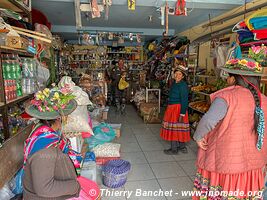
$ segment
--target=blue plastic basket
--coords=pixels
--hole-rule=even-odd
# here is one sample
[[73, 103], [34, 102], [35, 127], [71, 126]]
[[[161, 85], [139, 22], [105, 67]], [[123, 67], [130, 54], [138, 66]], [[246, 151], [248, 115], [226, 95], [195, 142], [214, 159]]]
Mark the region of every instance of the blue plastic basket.
[[111, 160], [104, 166], [102, 171], [103, 177], [103, 181], [104, 185], [110, 188], [118, 188], [124, 186], [127, 180], [127, 174], [129, 173], [131, 166], [131, 165], [128, 161], [122, 160]]

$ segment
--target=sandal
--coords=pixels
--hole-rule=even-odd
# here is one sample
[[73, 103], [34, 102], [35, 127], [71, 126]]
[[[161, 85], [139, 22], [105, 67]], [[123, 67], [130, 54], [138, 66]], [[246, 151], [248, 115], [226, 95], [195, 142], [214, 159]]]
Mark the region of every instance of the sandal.
[[174, 155], [178, 154], [178, 150], [172, 150], [171, 148], [169, 149], [165, 149], [164, 152], [166, 155]]

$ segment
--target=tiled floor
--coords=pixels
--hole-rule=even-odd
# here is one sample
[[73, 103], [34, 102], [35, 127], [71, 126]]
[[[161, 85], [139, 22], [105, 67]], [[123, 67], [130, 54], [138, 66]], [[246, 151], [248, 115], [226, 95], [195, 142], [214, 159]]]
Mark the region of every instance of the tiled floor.
[[[180, 153], [174, 156], [170, 155], [166, 155], [162, 152], [165, 148], [169, 148], [170, 144], [162, 140], [159, 135], [160, 128], [160, 124], [144, 124], [142, 120], [138, 115], [134, 107], [130, 106], [127, 106], [126, 116], [116, 115], [112, 107], [109, 113], [109, 123], [122, 123], [121, 137], [112, 142], [121, 143], [121, 158], [130, 161], [132, 166], [131, 170], [128, 176], [128, 181], [124, 187], [114, 190], [111, 189], [103, 190], [102, 200], [111, 200], [115, 199], [122, 200], [130, 199], [137, 200], [152, 200], [181, 199], [187, 200], [192, 198], [181, 196], [181, 191], [186, 190], [192, 190], [193, 186], [193, 179], [196, 171], [195, 164], [197, 148], [195, 143], [193, 141], [188, 144], [188, 154], [184, 154]], [[167, 191], [166, 195], [152, 195], [145, 192], [150, 191]], [[98, 178], [98, 182], [102, 187], [102, 189], [108, 189], [102, 185], [101, 176], [99, 174]], [[114, 192], [110, 194], [106, 192]], [[129, 192], [133, 192], [130, 195]]]

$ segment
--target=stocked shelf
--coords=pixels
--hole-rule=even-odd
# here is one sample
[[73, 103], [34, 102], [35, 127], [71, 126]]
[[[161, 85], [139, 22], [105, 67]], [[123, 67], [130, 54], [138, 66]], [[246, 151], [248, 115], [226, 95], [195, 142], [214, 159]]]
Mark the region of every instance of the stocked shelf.
[[125, 52], [121, 51], [123, 52], [107, 52], [107, 54], [138, 54], [138, 52]]
[[189, 105], [189, 108], [202, 114], [205, 114], [206, 112], [201, 111]]
[[13, 100], [9, 101], [8, 100], [6, 105], [10, 106], [11, 105], [15, 104], [28, 99], [34, 96], [32, 95], [34, 94], [29, 94], [31, 95], [24, 95]]
[[34, 57], [34, 54], [29, 53], [25, 50], [21, 49], [17, 49], [6, 46], [0, 46], [0, 49], [1, 53], [6, 53], [10, 54], [15, 53], [21, 56], [28, 57]]
[[198, 91], [200, 92], [196, 91], [191, 91], [197, 94], [205, 95], [206, 96], [210, 96], [210, 94], [204, 92]]
[[23, 13], [23, 12], [28, 15], [30, 15], [30, 8], [26, 7], [26, 5], [24, 5], [18, 1], [14, 0], [2, 0], [1, 3], [1, 7], [4, 8], [12, 10], [19, 13]]
[[240, 46], [247, 47], [245, 46], [249, 47], [255, 45], [267, 44], [267, 40], [261, 40], [253, 42], [245, 43], [240, 44]]
[[196, 75], [201, 78], [205, 78], [216, 79], [216, 76], [204, 75]]

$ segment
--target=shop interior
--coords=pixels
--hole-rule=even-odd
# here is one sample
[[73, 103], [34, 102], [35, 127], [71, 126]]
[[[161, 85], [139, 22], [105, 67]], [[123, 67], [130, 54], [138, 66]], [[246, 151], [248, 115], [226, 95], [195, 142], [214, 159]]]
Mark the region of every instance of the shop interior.
[[[77, 173], [95, 182], [101, 190], [97, 199], [143, 199], [192, 199], [181, 195], [148, 196], [144, 193], [139, 196], [133, 193], [130, 197], [125, 194], [116, 196], [115, 192], [135, 191], [139, 189], [146, 191], [168, 191], [172, 190], [176, 193], [193, 190], [196, 171], [195, 165], [198, 149], [196, 142], [192, 139], [187, 144], [187, 154], [165, 155], [163, 150], [170, 147], [170, 142], [163, 140], [160, 135], [165, 110], [168, 105], [169, 95], [175, 68], [182, 65], [187, 69], [187, 82], [189, 91], [187, 112], [189, 116], [190, 134], [192, 138], [200, 120], [209, 109], [211, 104], [210, 94], [227, 87], [227, 81], [221, 69], [228, 60], [230, 50], [238, 44], [243, 56], [248, 54], [252, 47], [263, 47], [267, 45], [267, 23], [262, 24], [266, 30], [258, 33], [244, 31], [240, 23], [256, 16], [267, 17], [267, 0], [197, 0], [100, 0], [0, 0], [0, 199], [22, 199], [22, 184], [17, 178], [23, 166], [25, 142], [30, 135], [38, 120], [27, 114], [25, 110], [37, 93], [51, 87], [75, 84], [76, 89], [75, 93], [79, 99], [77, 109], [69, 115], [62, 133], [70, 141], [72, 149], [81, 154], [82, 160]], [[127, 163], [127, 180], [119, 187], [111, 186], [104, 174], [108, 162], [121, 159]], [[267, 58], [266, 53], [262, 59], [263, 72], [266, 76], [261, 79], [260, 89], [263, 94], [267, 95]], [[122, 71], [126, 71], [125, 88], [118, 101], [115, 87], [122, 83], [121, 78], [116, 82]], [[108, 133], [102, 131], [108, 129]]]

